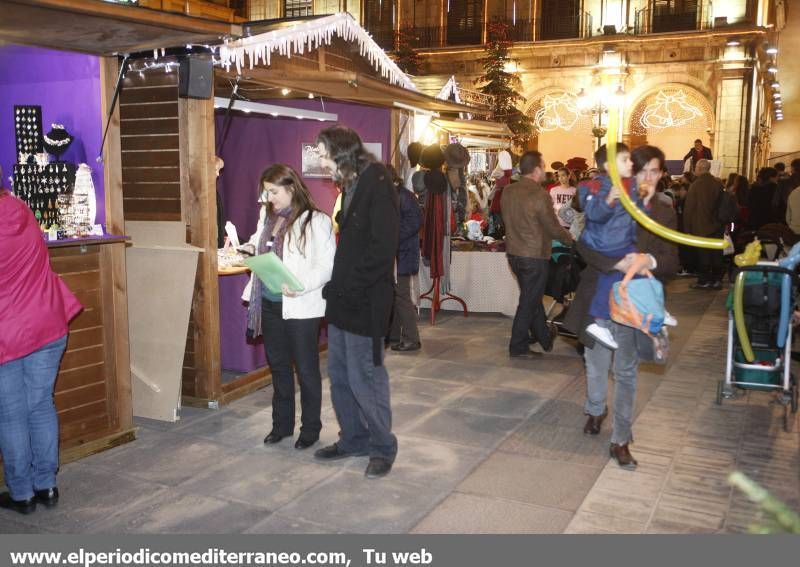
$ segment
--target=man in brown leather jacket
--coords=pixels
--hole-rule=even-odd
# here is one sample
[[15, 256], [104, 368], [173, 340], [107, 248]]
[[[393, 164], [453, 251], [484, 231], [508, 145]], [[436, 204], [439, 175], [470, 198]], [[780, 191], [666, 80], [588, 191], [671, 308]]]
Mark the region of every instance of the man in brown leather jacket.
[[538, 354], [529, 349], [529, 331], [546, 352], [552, 350], [554, 338], [548, 330], [542, 301], [548, 274], [552, 240], [559, 240], [567, 245], [573, 242], [572, 236], [560, 224], [555, 214], [551, 198], [540, 183], [545, 177], [543, 157], [540, 152], [525, 152], [520, 161], [521, 179], [504, 189], [502, 218], [506, 231], [506, 247], [507, 257], [511, 268], [517, 278], [520, 288], [519, 302], [513, 322], [509, 351], [512, 357], [531, 357]]

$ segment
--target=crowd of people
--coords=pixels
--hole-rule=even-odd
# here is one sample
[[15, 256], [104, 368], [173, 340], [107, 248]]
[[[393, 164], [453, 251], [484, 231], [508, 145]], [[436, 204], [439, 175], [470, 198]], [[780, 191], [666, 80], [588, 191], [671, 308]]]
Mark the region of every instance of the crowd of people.
[[[697, 235], [742, 240], [748, 231], [771, 232], [791, 245], [800, 236], [800, 159], [792, 161], [789, 174], [781, 164], [761, 169], [754, 183], [734, 173], [724, 183], [711, 174], [711, 152], [698, 141], [686, 157], [693, 170], [678, 178], [668, 175], [663, 151], [647, 144], [631, 151], [623, 144], [614, 145], [616, 166], [624, 185], [618, 188], [609, 177], [609, 148], [601, 145], [594, 157], [599, 168], [571, 170], [558, 163], [549, 172], [541, 152], [526, 151], [515, 165], [509, 152], [500, 152], [493, 174], [465, 175], [469, 156], [464, 148], [409, 146], [410, 169], [404, 179], [367, 152], [356, 131], [338, 125], [319, 132], [316, 150], [342, 194], [332, 218], [318, 208], [301, 177], [288, 165], [267, 167], [259, 181], [258, 227], [245, 249], [254, 254], [275, 253], [301, 284], [301, 289], [270, 289], [254, 276], [243, 291], [249, 337], [262, 335], [273, 379], [272, 425], [263, 442], [271, 446], [295, 434], [295, 370], [300, 388], [300, 429], [294, 447], [305, 451], [320, 438], [322, 386], [318, 341], [323, 320], [327, 323], [329, 387], [339, 430], [338, 441], [315, 451], [314, 458], [327, 461], [367, 455], [366, 477], [381, 478], [391, 471], [399, 446], [392, 429], [389, 376], [383, 360], [386, 346], [403, 353], [421, 349], [416, 310], [420, 261], [445, 238], [464, 235], [463, 225], [473, 221], [491, 237], [504, 240], [509, 265], [520, 287], [519, 302], [510, 331], [509, 357], [534, 359], [553, 348], [555, 334], [542, 306], [554, 244], [572, 246], [585, 264], [562, 325], [582, 342], [587, 381], [584, 434], [597, 436], [608, 413], [614, 414], [609, 454], [625, 470], [637, 467], [630, 448], [639, 361], [657, 360], [667, 334], [619, 322], [610, 311], [609, 295], [617, 284], [635, 276], [663, 278], [683, 274], [697, 274], [696, 289], [720, 289], [724, 269], [722, 252], [681, 248], [642, 228], [620, 202], [623, 194], [659, 224]], [[81, 307], [51, 268], [33, 213], [7, 191], [0, 191], [0, 356], [0, 446], [8, 491], [0, 496], [0, 506], [22, 513], [57, 504], [58, 424], [53, 402], [54, 384], [67, 336], [67, 324]], [[608, 371], [617, 383], [609, 412]], [[664, 310], [663, 324], [674, 326], [677, 322]]]

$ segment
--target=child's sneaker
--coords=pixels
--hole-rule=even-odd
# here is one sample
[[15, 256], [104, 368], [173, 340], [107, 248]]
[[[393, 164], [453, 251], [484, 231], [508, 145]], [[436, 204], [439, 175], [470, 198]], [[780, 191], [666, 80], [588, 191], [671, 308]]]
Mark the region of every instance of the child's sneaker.
[[602, 327], [596, 323], [593, 323], [586, 328], [586, 332], [599, 343], [611, 350], [615, 350], [618, 348], [618, 344], [614, 339], [612, 333], [606, 328]]
[[667, 313], [665, 310], [663, 323], [664, 325], [674, 327], [678, 325], [677, 319], [668, 312]]

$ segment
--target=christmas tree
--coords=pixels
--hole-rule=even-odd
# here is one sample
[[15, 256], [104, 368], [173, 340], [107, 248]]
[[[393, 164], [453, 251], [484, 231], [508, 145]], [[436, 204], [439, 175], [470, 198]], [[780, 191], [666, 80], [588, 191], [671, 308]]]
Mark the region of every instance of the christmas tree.
[[509, 37], [509, 24], [502, 22], [489, 23], [488, 32], [489, 40], [485, 49], [486, 55], [481, 61], [483, 68], [483, 74], [475, 80], [481, 93], [493, 96], [492, 111], [492, 120], [507, 124], [513, 135], [513, 142], [518, 145], [523, 145], [531, 138], [533, 131], [531, 119], [517, 108], [517, 103], [524, 101], [524, 97], [517, 92], [521, 85], [521, 80], [518, 75], [507, 71], [508, 64], [512, 62], [508, 52], [513, 43]]
[[411, 75], [419, 75], [422, 63], [420, 57], [416, 51], [412, 46], [415, 38], [406, 32], [400, 31], [397, 35], [397, 48], [393, 55], [394, 60], [400, 69], [405, 73]]

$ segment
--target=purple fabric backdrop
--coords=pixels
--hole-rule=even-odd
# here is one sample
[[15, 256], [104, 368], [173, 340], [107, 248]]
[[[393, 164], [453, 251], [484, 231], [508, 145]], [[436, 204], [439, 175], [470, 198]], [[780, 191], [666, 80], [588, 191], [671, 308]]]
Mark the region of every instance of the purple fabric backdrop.
[[[299, 171], [301, 166], [301, 144], [307, 142], [313, 143], [319, 131], [332, 124], [315, 121], [266, 117], [255, 115], [242, 116], [234, 113], [221, 155], [226, 163], [218, 182], [218, 188], [223, 200], [225, 217], [236, 225], [241, 242], [247, 241], [256, 228], [259, 210], [257, 185], [262, 171], [272, 164], [285, 163]], [[246, 276], [220, 276], [221, 357], [223, 369], [248, 372], [266, 364], [262, 341], [248, 342], [245, 337], [247, 311], [240, 297], [247, 280]], [[338, 114], [339, 123], [355, 129], [365, 142], [378, 142], [382, 144], [383, 161], [390, 157], [390, 110], [351, 104], [325, 101], [325, 111]], [[306, 178], [306, 182], [317, 205], [330, 215], [338, 193], [329, 179]], [[322, 110], [319, 101], [292, 100], [266, 101], [297, 108]], [[218, 111], [216, 116], [217, 148], [225, 116], [224, 111]], [[321, 339], [325, 340], [324, 330]]]
[[4, 186], [8, 185], [7, 178], [13, 173], [13, 164], [17, 162], [15, 143], [13, 105], [42, 105], [43, 133], [49, 132], [52, 123], [62, 124], [76, 139], [61, 159], [76, 163], [87, 163], [91, 168], [98, 201], [98, 222], [105, 224], [103, 173], [103, 165], [96, 162], [102, 138], [103, 119], [101, 115], [100, 64], [97, 57], [81, 54], [14, 45], [0, 46], [0, 164], [3, 168]]
[[[226, 164], [220, 175], [218, 186], [223, 201], [226, 220], [233, 222], [242, 241], [247, 240], [256, 228], [258, 217], [258, 181], [263, 170], [276, 163], [284, 163], [300, 171], [301, 163], [301, 143], [314, 142], [318, 132], [333, 123], [253, 115], [244, 116], [234, 113], [227, 137], [220, 153]], [[347, 103], [325, 101], [325, 111], [338, 114], [339, 123], [357, 131], [364, 142], [378, 142], [382, 144], [382, 160], [387, 160], [390, 150], [390, 110]], [[317, 205], [327, 213], [331, 214], [337, 195], [337, 191], [330, 180], [317, 178], [304, 178]], [[266, 102], [299, 108], [322, 110], [319, 101], [296, 100], [276, 100]], [[217, 148], [225, 115], [224, 111], [218, 109], [216, 118]]]

